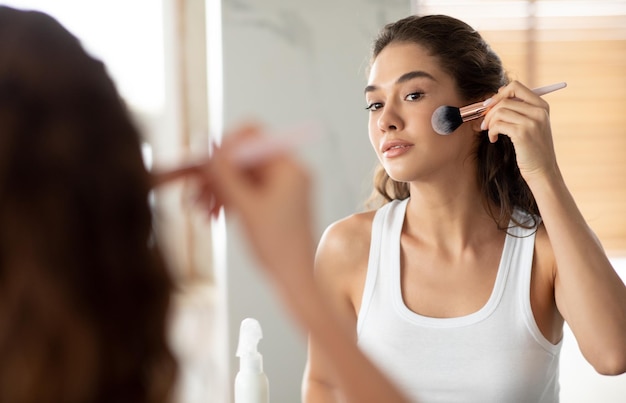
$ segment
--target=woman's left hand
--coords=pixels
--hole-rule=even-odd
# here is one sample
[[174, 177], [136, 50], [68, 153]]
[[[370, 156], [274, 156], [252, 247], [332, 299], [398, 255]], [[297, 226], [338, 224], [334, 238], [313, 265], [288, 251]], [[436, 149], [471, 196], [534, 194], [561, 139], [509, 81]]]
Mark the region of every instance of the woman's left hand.
[[488, 131], [489, 138], [492, 143], [497, 141], [499, 134], [507, 135], [513, 142], [515, 149], [517, 161], [521, 174], [527, 182], [533, 178], [552, 175], [557, 172], [556, 158], [553, 143], [549, 114], [549, 104], [539, 96], [517, 81], [513, 81], [499, 90], [491, 99], [488, 112], [484, 118], [481, 128]]

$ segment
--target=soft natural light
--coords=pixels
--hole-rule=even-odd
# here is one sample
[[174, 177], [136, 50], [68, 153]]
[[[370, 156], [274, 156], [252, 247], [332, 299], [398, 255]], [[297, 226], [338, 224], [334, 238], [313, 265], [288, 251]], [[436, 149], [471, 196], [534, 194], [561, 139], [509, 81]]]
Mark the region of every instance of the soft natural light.
[[[597, 0], [592, 2], [583, 0], [536, 0], [532, 6], [535, 7], [535, 12], [539, 17], [554, 16], [567, 16], [571, 17], [576, 16], [616, 16], [623, 15], [626, 9], [626, 3], [622, 0]], [[528, 0], [513, 1], [491, 0], [475, 0], [470, 3], [464, 0], [419, 0], [414, 2], [414, 7], [426, 12], [436, 8], [438, 12], [445, 13], [441, 10], [455, 10], [459, 11], [459, 7], [466, 9], [470, 16], [500, 14], [505, 16], [520, 15], [514, 11], [525, 10], [530, 6]]]
[[[525, 29], [527, 22], [519, 16], [525, 16], [532, 13], [539, 21], [546, 20], [543, 29], [570, 29], [574, 27], [581, 29], [597, 28], [594, 18], [589, 17], [601, 18], [603, 28], [622, 28], [626, 22], [626, 2], [622, 0], [598, 0], [594, 1], [574, 0], [537, 0], [533, 2], [526, 1], [478, 0], [469, 2], [464, 0], [412, 0], [412, 12], [420, 14], [445, 14], [457, 17], [468, 23], [478, 30], [514, 30]], [[612, 39], [624, 39], [622, 35]]]
[[165, 93], [164, 82], [164, 64], [162, 0], [1, 0], [0, 4], [21, 9], [32, 9], [42, 11], [54, 17], [69, 30], [80, 39], [86, 49], [94, 56], [104, 61], [121, 94], [135, 111], [148, 114], [158, 113], [164, 106]]

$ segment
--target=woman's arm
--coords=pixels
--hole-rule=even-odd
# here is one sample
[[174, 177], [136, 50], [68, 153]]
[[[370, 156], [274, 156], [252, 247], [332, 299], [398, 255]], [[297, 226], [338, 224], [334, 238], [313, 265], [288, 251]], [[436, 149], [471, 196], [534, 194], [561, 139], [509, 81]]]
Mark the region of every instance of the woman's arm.
[[536, 179], [529, 183], [540, 209], [555, 257], [555, 297], [558, 309], [570, 326], [585, 357], [600, 374], [615, 375], [626, 372], [626, 289], [623, 282], [614, 270], [595, 235], [586, 223], [558, 171], [554, 176], [547, 176], [541, 180]]
[[328, 369], [330, 378], [334, 379], [345, 401], [359, 403], [375, 402], [398, 403], [408, 401], [401, 393], [359, 350], [354, 335], [350, 333], [345, 323], [317, 285], [314, 276], [314, 263], [315, 245], [312, 234], [312, 210], [310, 206], [310, 178], [302, 167], [286, 155], [277, 155], [256, 166], [241, 169], [228, 158], [238, 142], [260, 135], [256, 127], [249, 127], [230, 139], [216, 152], [211, 165], [211, 182], [227, 209], [237, 215], [263, 268], [272, 281], [289, 312], [304, 331], [308, 332], [312, 344], [316, 346], [316, 356]]
[[[315, 258], [315, 281], [324, 301], [328, 303], [336, 315], [347, 336], [356, 344], [357, 311], [353, 300], [361, 300], [361, 291], [364, 287], [365, 278], [369, 253], [369, 231], [372, 223], [361, 215], [352, 216], [332, 224], [325, 231], [319, 243]], [[320, 403], [341, 401], [340, 393], [337, 389], [337, 380], [329, 368], [323, 347], [312, 338], [309, 343], [307, 368], [303, 385], [304, 403]]]
[[[521, 84], [514, 82], [500, 90], [491, 103], [492, 108], [486, 116], [482, 126], [489, 128], [489, 137], [496, 142], [498, 133], [507, 134], [514, 143], [519, 167], [537, 202], [551, 245], [555, 262], [554, 273], [555, 297], [558, 309], [571, 328], [583, 354], [599, 373], [606, 374], [620, 374], [626, 372], [626, 287], [611, 265], [599, 241], [584, 219], [563, 179], [556, 160], [550, 126], [548, 104]], [[514, 97], [524, 101], [510, 99]]]

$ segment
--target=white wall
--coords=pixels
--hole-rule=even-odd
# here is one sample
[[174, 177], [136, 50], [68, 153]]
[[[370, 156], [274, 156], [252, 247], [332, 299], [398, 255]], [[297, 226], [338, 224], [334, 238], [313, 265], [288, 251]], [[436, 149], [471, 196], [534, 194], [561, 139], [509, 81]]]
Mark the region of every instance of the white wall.
[[[366, 115], [363, 93], [370, 41], [383, 24], [407, 15], [410, 10], [409, 0], [290, 0], [222, 0], [224, 69], [224, 121], [226, 129], [248, 118], [260, 119], [271, 127], [283, 127], [312, 119], [323, 126], [325, 137], [301, 152], [302, 160], [310, 166], [316, 176], [317, 229], [320, 233], [329, 223], [354, 211], [362, 201], [375, 159], [367, 137]], [[300, 387], [306, 351], [304, 335], [294, 328], [263, 277], [259, 274], [236, 227], [230, 223], [227, 229], [227, 276], [231, 366], [232, 377], [237, 372], [238, 364], [234, 357], [240, 323], [246, 316], [259, 319], [264, 332], [264, 338], [259, 345], [270, 382], [272, 403], [300, 402]]]

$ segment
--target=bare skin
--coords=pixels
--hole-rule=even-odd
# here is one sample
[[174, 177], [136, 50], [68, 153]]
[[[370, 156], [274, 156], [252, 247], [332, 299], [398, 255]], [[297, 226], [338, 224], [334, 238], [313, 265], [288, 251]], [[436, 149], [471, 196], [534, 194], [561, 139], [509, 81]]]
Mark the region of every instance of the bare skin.
[[[568, 321], [586, 358], [602, 374], [620, 374], [626, 370], [626, 288], [611, 266], [602, 248], [582, 217], [560, 175], [552, 144], [547, 103], [518, 82], [511, 83], [494, 96], [486, 119], [463, 124], [452, 136], [439, 136], [431, 129], [430, 116], [439, 105], [460, 105], [453, 80], [439, 68], [436, 60], [417, 44], [393, 43], [384, 48], [373, 63], [366, 92], [366, 101], [370, 108], [369, 131], [371, 143], [387, 173], [395, 180], [410, 183], [410, 198], [401, 235], [401, 286], [403, 299], [408, 309], [425, 316], [444, 318], [464, 316], [478, 311], [488, 300], [493, 288], [505, 236], [485, 210], [476, 180], [476, 164], [471, 157], [473, 140], [482, 127], [488, 128], [490, 139], [496, 142], [498, 133], [509, 135], [515, 146], [521, 172], [534, 194], [544, 220], [536, 235], [530, 294], [532, 311], [540, 331], [549, 342], [556, 344], [561, 340], [564, 318]], [[356, 340], [356, 324], [366, 276], [373, 211], [350, 216], [331, 225], [322, 236], [316, 255], [316, 278], [328, 300], [332, 302], [342, 321]], [[341, 392], [329, 371], [316, 343], [311, 340], [304, 384], [305, 402], [312, 403], [340, 401]]]

